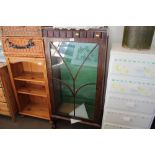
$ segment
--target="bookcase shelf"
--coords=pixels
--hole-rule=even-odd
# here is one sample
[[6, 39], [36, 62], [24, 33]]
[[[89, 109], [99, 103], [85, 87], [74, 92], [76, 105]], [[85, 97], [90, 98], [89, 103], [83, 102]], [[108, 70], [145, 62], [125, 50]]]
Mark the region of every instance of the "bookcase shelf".
[[9, 73], [11, 77], [17, 103], [19, 112], [20, 114], [39, 118], [50, 120], [50, 115], [51, 107], [50, 103], [49, 92], [47, 76], [45, 59], [44, 58], [40, 59], [30, 58], [23, 58], [25, 59], [19, 58], [21, 59], [9, 57], [7, 60], [9, 71]]
[[38, 84], [45, 85], [45, 81], [42, 73], [38, 73], [32, 72], [34, 73], [30, 72], [23, 72], [21, 75], [14, 77], [14, 80], [21, 81], [33, 82]]
[[45, 88], [39, 89], [28, 87], [22, 87], [18, 89], [17, 92], [23, 94], [27, 94], [37, 96], [43, 97], [47, 97], [47, 96]]
[[30, 102], [29, 104], [25, 104], [24, 108], [20, 111], [21, 112], [19, 113], [24, 115], [36, 117], [44, 119], [48, 119], [50, 118], [48, 106], [47, 104], [44, 104], [36, 102]]

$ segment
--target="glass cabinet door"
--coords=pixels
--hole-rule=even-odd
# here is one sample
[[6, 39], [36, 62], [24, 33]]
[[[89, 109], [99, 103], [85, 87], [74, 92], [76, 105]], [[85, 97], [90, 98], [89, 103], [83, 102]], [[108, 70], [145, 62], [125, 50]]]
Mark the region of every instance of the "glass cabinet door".
[[98, 60], [99, 50], [99, 46], [97, 43], [81, 42], [71, 42], [67, 41], [59, 42], [61, 41], [57, 42], [50, 42], [50, 46], [52, 70], [52, 76], [54, 92], [54, 100], [56, 105], [57, 113], [88, 119], [94, 119], [95, 108], [96, 98], [96, 90], [97, 76]]

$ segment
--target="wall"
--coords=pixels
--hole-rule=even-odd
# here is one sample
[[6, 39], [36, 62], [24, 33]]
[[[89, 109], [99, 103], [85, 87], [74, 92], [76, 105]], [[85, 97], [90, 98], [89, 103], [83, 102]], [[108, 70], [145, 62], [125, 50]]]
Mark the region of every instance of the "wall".
[[[108, 47], [109, 45], [108, 49], [107, 60], [107, 64], [106, 69], [107, 67], [106, 78], [108, 74], [109, 61], [110, 55], [110, 50], [112, 46], [112, 44], [117, 43], [119, 43], [121, 45], [122, 44], [123, 36], [124, 26], [109, 26], [109, 43]], [[152, 43], [153, 44], [151, 45], [155, 47], [155, 33], [154, 35]]]
[[[121, 44], [122, 43], [123, 35], [124, 26], [109, 26], [109, 48], [111, 48], [113, 42], [114, 43], [120, 43]], [[152, 46], [155, 46], [155, 33], [154, 35], [152, 43]]]

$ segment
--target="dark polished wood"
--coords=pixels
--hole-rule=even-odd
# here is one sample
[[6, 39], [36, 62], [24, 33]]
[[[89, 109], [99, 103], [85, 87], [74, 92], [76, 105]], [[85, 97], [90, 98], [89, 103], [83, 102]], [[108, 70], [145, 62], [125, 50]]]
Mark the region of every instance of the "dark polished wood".
[[[100, 125], [96, 123], [88, 122], [89, 121], [80, 120], [80, 123], [83, 124], [84, 124], [97, 127], [98, 128], [100, 128]], [[68, 117], [64, 117], [60, 115], [52, 115], [53, 119], [60, 119], [70, 121], [70, 118]]]
[[[64, 30], [66, 29], [58, 30], [57, 28], [55, 33], [53, 28], [49, 28], [47, 29], [43, 29], [44, 34], [45, 34], [44, 38], [45, 50], [45, 54], [47, 66], [48, 80], [50, 81], [49, 84], [50, 93], [52, 106], [52, 117], [55, 118], [69, 120], [72, 118], [79, 119], [81, 120], [81, 123], [90, 125], [98, 127], [101, 127], [101, 123], [103, 111], [103, 106], [105, 91], [105, 86], [106, 68], [107, 52], [107, 48], [108, 38], [107, 31], [105, 28], [101, 30], [74, 30]], [[95, 106], [94, 119], [92, 120], [76, 117], [71, 117], [57, 112], [57, 104], [54, 98], [55, 98], [56, 95], [54, 91], [53, 85], [54, 85], [52, 78], [52, 68], [50, 50], [50, 43], [56, 41], [71, 41], [71, 40], [76, 42], [87, 43], [97, 43], [99, 46], [98, 64], [97, 73], [96, 95], [96, 101]], [[51, 32], [53, 32], [53, 35], [51, 35]]]
[[106, 34], [107, 36], [107, 28], [103, 27], [101, 27], [97, 29], [94, 28], [86, 30], [82, 29], [77, 30], [75, 29], [71, 29], [69, 30], [65, 28], [63, 29], [56, 29], [52, 27], [42, 27], [42, 33], [43, 37], [56, 38], [104, 38], [105, 36]]

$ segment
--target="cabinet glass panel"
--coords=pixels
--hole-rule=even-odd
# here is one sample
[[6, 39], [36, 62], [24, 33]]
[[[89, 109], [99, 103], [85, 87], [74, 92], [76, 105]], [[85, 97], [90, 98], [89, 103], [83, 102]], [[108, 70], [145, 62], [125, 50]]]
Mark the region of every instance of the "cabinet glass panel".
[[96, 94], [96, 89], [97, 73], [98, 61], [99, 47], [97, 43], [91, 43], [71, 42], [50, 42], [51, 52], [52, 74], [53, 83], [55, 100], [57, 112], [77, 117], [89, 119], [93, 119], [94, 117], [95, 108]]
[[2, 43], [0, 39], [0, 62], [3, 62], [1, 63], [6, 62], [5, 58], [2, 52]]

